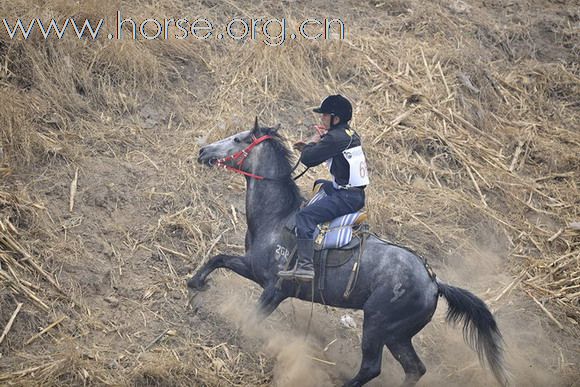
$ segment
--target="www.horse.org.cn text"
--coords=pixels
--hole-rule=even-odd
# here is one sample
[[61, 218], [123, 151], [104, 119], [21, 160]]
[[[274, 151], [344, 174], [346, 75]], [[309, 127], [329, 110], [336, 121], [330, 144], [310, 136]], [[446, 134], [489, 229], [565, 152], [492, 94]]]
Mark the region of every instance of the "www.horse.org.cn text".
[[182, 40], [186, 39], [207, 40], [211, 39], [237, 41], [252, 40], [264, 43], [270, 46], [279, 46], [290, 40], [301, 39], [314, 41], [331, 40], [344, 40], [346, 33], [345, 22], [339, 18], [311, 18], [291, 23], [285, 18], [232, 18], [228, 22], [217, 24], [206, 18], [149, 18], [140, 20], [123, 16], [120, 11], [117, 11], [115, 20], [108, 20], [104, 18], [79, 20], [68, 18], [63, 20], [32, 18], [34, 19], [10, 18], [2, 18], [2, 26], [11, 39], [28, 39], [36, 30], [45, 39], [62, 39], [68, 34], [79, 39], [140, 40], [167, 40], [171, 39]]

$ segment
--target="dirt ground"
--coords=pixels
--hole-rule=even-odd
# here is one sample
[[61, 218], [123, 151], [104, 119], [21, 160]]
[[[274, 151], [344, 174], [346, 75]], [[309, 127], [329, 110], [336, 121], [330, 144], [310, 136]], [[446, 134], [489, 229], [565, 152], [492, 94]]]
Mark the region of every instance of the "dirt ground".
[[[491, 306], [505, 339], [508, 368], [515, 386], [575, 386], [580, 378], [578, 281], [580, 233], [567, 225], [580, 220], [579, 169], [579, 3], [562, 1], [419, 1], [310, 3], [295, 0], [272, 4], [211, 2], [104, 2], [103, 11], [121, 7], [129, 15], [200, 15], [223, 21], [236, 15], [343, 17], [348, 28], [347, 42], [268, 48], [259, 43], [240, 43], [123, 42], [101, 43], [22, 41], [16, 44], [0, 34], [0, 56], [6, 64], [1, 76], [0, 179], [0, 327], [7, 327], [19, 304], [23, 304], [0, 346], [0, 385], [275, 386], [337, 386], [356, 373], [360, 360], [361, 313], [288, 300], [260, 327], [246, 323], [261, 289], [225, 270], [213, 273], [209, 290], [196, 297], [196, 310], [188, 308], [185, 282], [206, 258], [217, 252], [243, 254], [245, 185], [242, 177], [198, 165], [196, 159], [200, 145], [251, 126], [256, 114], [265, 125], [283, 124], [283, 133], [291, 142], [305, 135], [304, 125], [316, 121], [309, 109], [328, 93], [342, 91], [355, 102], [355, 125], [368, 145], [373, 184], [367, 192], [371, 229], [426, 256], [441, 279], [474, 292]], [[446, 302], [441, 299], [434, 319], [413, 341], [428, 370], [419, 386], [488, 386], [496, 383], [463, 340], [460, 329], [445, 324]], [[75, 4], [57, 0], [34, 8], [22, 1], [0, 7], [8, 15], [99, 15], [100, 3]], [[370, 386], [400, 385], [404, 373], [385, 348], [382, 373]], [[324, 173], [320, 167], [300, 181], [303, 192]], [[352, 317], [357, 327], [346, 327], [340, 321], [345, 314]]]

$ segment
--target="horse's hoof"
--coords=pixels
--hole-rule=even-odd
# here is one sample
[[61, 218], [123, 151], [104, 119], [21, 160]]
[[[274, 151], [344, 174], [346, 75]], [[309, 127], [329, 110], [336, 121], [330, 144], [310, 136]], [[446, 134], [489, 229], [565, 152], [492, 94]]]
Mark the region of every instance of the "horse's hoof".
[[199, 294], [199, 292], [198, 291], [191, 288], [189, 288], [188, 291], [188, 307], [192, 309], [194, 312], [197, 311], [198, 307], [198, 300], [196, 300], [196, 298]]
[[187, 285], [190, 291], [205, 291], [209, 289], [209, 285], [208, 284], [196, 279], [192, 279], [187, 282]]

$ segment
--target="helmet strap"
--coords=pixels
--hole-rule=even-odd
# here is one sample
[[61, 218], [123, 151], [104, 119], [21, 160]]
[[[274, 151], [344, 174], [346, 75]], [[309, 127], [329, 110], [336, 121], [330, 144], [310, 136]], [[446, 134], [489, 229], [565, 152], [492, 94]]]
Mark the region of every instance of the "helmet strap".
[[335, 127], [336, 125], [334, 123], [334, 118], [337, 116], [333, 113], [330, 113], [330, 125], [329, 129], [331, 129]]

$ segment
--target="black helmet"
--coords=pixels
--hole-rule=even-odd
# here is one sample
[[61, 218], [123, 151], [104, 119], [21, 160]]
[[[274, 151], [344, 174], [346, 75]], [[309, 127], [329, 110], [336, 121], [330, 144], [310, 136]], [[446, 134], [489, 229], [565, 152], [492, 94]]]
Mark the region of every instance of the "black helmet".
[[344, 122], [348, 122], [352, 117], [352, 105], [346, 98], [341, 95], [331, 95], [324, 99], [324, 100], [319, 108], [312, 109], [315, 113], [325, 113], [332, 114], [340, 118]]

